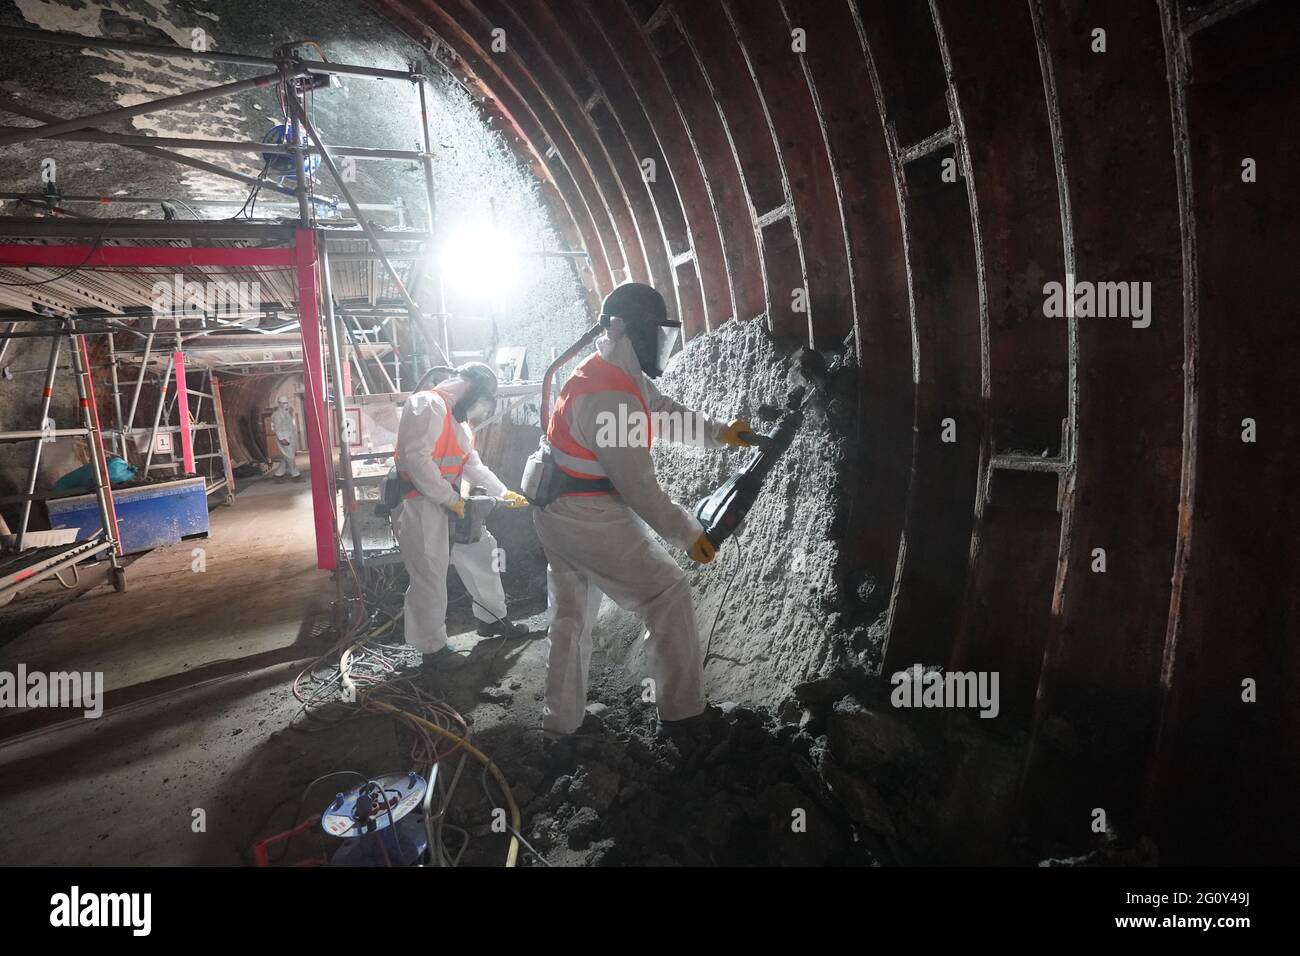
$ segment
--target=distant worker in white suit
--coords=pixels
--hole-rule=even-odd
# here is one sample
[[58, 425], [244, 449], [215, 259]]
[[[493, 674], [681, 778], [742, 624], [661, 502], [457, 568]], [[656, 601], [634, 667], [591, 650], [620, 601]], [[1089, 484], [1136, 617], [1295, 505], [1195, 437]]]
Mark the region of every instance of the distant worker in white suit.
[[301, 482], [305, 480], [296, 464], [297, 444], [297, 426], [290, 407], [290, 399], [286, 396], [281, 396], [278, 400], [277, 407], [271, 417], [271, 424], [277, 443], [277, 453], [280, 459], [276, 465], [273, 476], [278, 482], [283, 482], [288, 477], [297, 482]]
[[482, 461], [475, 447], [473, 426], [489, 419], [496, 407], [497, 377], [484, 363], [468, 363], [456, 369], [435, 368], [426, 373], [403, 405], [396, 444], [396, 464], [405, 489], [401, 503], [393, 513], [393, 524], [409, 579], [404, 608], [404, 630], [407, 643], [429, 656], [446, 648], [447, 575], [449, 564], [454, 564], [471, 598], [480, 636], [526, 636], [527, 627], [508, 621], [506, 603], [495, 556], [498, 546], [495, 537], [484, 528], [480, 540], [471, 544], [450, 544], [450, 521], [465, 514], [466, 501], [461, 494], [462, 480], [505, 502], [508, 507], [527, 507], [524, 497], [508, 489]]

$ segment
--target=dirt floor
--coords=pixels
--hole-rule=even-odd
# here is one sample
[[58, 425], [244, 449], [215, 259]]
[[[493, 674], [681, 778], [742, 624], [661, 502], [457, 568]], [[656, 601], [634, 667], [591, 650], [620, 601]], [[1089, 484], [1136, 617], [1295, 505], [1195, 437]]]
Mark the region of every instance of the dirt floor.
[[[106, 714], [88, 720], [54, 709], [8, 712], [0, 721], [0, 803], [9, 837], [0, 855], [6, 863], [150, 863], [239, 862], [233, 848], [214, 849], [227, 804], [235, 810], [246, 797], [238, 792], [224, 797], [232, 768], [247, 764], [281, 722], [276, 715], [293, 662], [315, 654], [328, 621], [333, 588], [328, 576], [315, 570], [310, 528], [310, 485], [261, 480], [241, 489], [235, 505], [212, 511], [210, 535], [141, 556], [127, 567], [128, 592], [119, 594], [106, 585], [95, 587], [0, 648], [0, 669], [11, 671], [21, 662], [30, 669], [103, 672]], [[4, 609], [9, 623], [30, 621], [27, 597]], [[207, 811], [206, 833], [190, 829], [195, 809]]]

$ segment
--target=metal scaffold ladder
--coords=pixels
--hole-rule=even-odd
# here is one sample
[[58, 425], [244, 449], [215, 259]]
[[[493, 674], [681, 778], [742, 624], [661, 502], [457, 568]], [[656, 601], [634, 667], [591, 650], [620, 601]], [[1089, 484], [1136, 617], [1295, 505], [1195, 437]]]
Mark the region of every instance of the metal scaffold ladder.
[[[120, 560], [119, 534], [105, 448], [91, 379], [89, 354], [83, 334], [77, 333], [67, 320], [59, 330], [49, 332], [51, 347], [43, 385], [38, 427], [34, 430], [0, 432], [0, 442], [35, 443], [24, 494], [16, 497], [21, 504], [19, 527], [12, 536], [12, 550], [0, 555], [0, 605], [6, 604], [26, 588], [54, 576], [68, 588], [61, 574], [70, 569], [79, 577], [78, 567], [82, 562], [106, 556], [110, 563], [110, 580], [118, 591], [126, 590], [125, 572]], [[95, 494], [100, 514], [101, 527], [87, 538], [70, 543], [29, 546], [34, 533], [29, 528], [33, 502], [46, 500], [35, 493], [45, 443], [65, 437], [82, 437], [87, 440]], [[53, 392], [64, 340], [68, 343], [81, 423], [78, 428], [56, 428], [50, 416]]]

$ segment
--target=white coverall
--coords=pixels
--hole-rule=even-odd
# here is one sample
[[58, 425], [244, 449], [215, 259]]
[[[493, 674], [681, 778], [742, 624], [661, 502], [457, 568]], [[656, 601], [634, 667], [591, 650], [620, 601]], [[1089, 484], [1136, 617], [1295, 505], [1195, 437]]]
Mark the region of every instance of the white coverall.
[[[446, 647], [447, 573], [450, 559], [472, 599], [475, 618], [484, 623], [506, 618], [507, 611], [503, 587], [493, 561], [498, 542], [485, 528], [478, 543], [450, 546], [449, 523], [454, 517], [445, 505], [455, 501], [461, 493], [441, 472], [431, 456], [444, 427], [457, 427], [460, 449], [473, 449], [472, 431], [468, 423], [456, 422], [430, 390], [411, 394], [404, 404], [398, 430], [399, 469], [408, 475], [421, 495], [404, 500], [393, 512], [393, 524], [410, 582], [404, 601], [405, 641], [427, 655]], [[472, 487], [482, 487], [488, 495], [501, 497], [508, 489], [472, 450], [465, 464], [462, 475]], [[450, 409], [457, 398], [442, 392]]]
[[301, 473], [296, 464], [297, 442], [297, 428], [291, 411], [287, 406], [279, 405], [271, 416], [271, 425], [277, 441], [277, 452], [281, 460], [277, 462], [273, 473], [273, 477], [283, 477], [287, 473], [290, 478], [298, 478]]
[[[574, 732], [583, 721], [594, 624], [603, 592], [623, 608], [646, 619], [648, 663], [661, 720], [678, 720], [698, 715], [705, 707], [702, 652], [686, 573], [650, 532], [650, 527], [671, 544], [687, 551], [704, 531], [698, 519], [664, 493], [656, 478], [649, 447], [600, 447], [596, 441], [600, 413], [618, 415], [620, 405], [628, 404], [625, 414], [642, 412], [633, 395], [613, 391], [578, 395], [569, 402], [571, 435], [594, 454], [619, 494], [565, 496], [534, 513], [534, 525], [548, 557], [548, 602], [552, 616], [543, 728], [562, 734]], [[595, 343], [604, 358], [622, 368], [641, 391], [651, 413], [678, 412], [682, 419], [693, 416], [703, 424], [703, 445], [716, 448], [725, 425], [688, 409], [658, 391], [641, 369], [629, 339], [603, 336]], [[681, 436], [660, 434], [662, 440], [679, 440]]]

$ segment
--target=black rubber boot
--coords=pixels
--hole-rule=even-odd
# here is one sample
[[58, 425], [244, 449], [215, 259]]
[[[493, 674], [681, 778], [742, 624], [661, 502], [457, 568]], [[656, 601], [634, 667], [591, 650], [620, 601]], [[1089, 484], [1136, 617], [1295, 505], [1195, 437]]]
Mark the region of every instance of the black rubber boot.
[[707, 703], [702, 713], [691, 717], [675, 720], [658, 719], [656, 725], [656, 736], [673, 739], [709, 737], [714, 725], [723, 719], [726, 702], [721, 706]]
[[528, 635], [529, 631], [526, 625], [503, 619], [493, 622], [480, 622], [477, 627], [477, 635], [484, 637], [492, 637], [497, 636], [509, 638], [520, 638]]
[[421, 672], [437, 669], [441, 666], [458, 659], [459, 655], [447, 645], [433, 652], [423, 652], [420, 667]]

